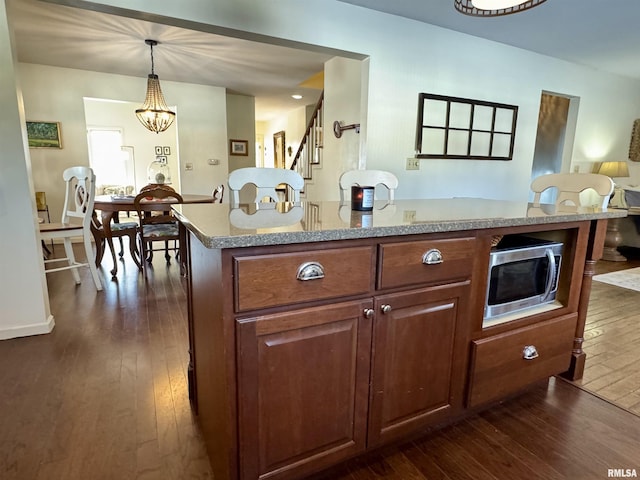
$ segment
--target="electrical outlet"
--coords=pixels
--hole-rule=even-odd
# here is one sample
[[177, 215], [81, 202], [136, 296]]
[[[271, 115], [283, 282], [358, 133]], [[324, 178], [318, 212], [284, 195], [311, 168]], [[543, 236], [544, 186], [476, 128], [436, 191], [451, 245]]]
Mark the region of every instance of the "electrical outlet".
[[419, 159], [415, 158], [407, 158], [406, 161], [406, 170], [419, 170], [420, 166]]
[[403, 221], [408, 223], [413, 222], [416, 220], [416, 211], [412, 210], [410, 211], [403, 211]]
[[185, 163], [185, 170], [189, 171], [193, 170], [193, 163]]

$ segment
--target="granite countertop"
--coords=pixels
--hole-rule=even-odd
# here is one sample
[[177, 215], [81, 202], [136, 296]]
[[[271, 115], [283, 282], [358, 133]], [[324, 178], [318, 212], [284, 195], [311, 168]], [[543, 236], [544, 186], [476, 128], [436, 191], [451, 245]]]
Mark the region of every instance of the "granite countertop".
[[622, 217], [627, 215], [627, 211], [612, 209], [606, 210], [589, 207], [565, 207], [557, 212], [553, 206], [545, 205], [534, 207], [530, 203], [471, 198], [446, 199], [395, 200], [394, 204], [376, 200], [373, 212], [352, 212], [349, 202], [342, 205], [336, 201], [266, 204], [261, 204], [258, 210], [255, 205], [244, 205], [234, 208], [227, 204], [184, 204], [172, 207], [178, 218], [207, 248], [228, 248], [273, 245], [441, 232], [567, 222]]

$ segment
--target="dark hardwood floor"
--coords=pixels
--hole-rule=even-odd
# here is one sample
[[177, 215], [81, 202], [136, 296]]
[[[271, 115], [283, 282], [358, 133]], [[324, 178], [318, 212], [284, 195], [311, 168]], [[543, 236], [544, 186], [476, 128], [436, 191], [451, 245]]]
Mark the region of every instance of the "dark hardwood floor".
[[[584, 350], [588, 355], [583, 379], [576, 384], [640, 415], [640, 354], [638, 348], [640, 342], [640, 292], [609, 285], [601, 282], [593, 282], [585, 332]], [[640, 267], [640, 257], [637, 251], [630, 251], [628, 262], [613, 262], [599, 261], [596, 265], [596, 274], [631, 268]]]
[[[213, 479], [197, 423], [188, 403], [186, 378], [187, 342], [185, 287], [175, 260], [168, 268], [159, 254], [144, 281], [130, 259], [119, 267], [117, 282], [110, 279], [108, 258], [101, 269], [105, 290], [97, 293], [87, 272], [82, 272], [84, 282], [76, 288], [69, 272], [52, 273], [47, 278], [56, 326], [52, 334], [0, 341], [0, 480], [189, 479]], [[607, 326], [623, 311], [628, 313], [640, 296], [595, 282], [589, 319], [594, 322], [587, 341], [587, 374], [581, 388], [558, 378], [534, 387], [524, 394], [422, 438], [397, 446], [389, 447], [318, 475], [317, 479], [501, 479], [606, 479], [610, 468], [640, 469], [640, 418], [584, 390], [592, 387], [600, 395], [615, 395], [618, 403], [637, 408], [637, 390], [632, 395], [614, 385], [623, 378], [604, 386], [605, 379], [627, 364], [633, 364], [631, 347], [626, 348], [625, 360], [614, 360], [620, 340], [636, 334]], [[637, 375], [631, 378], [636, 388], [639, 384]], [[597, 268], [618, 268], [622, 265]]]

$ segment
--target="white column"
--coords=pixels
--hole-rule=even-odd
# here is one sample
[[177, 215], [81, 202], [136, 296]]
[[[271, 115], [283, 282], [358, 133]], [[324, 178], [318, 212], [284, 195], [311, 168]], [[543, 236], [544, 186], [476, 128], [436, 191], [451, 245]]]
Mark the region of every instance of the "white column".
[[23, 103], [18, 80], [14, 39], [9, 25], [5, 0], [0, 0], [0, 109], [2, 116], [0, 123], [0, 143], [3, 147], [0, 156], [0, 339], [10, 338], [50, 332], [55, 324], [50, 312], [41, 248], [36, 232], [37, 224], [34, 190], [30, 175], [31, 167], [27, 145], [25, 140], [26, 132]]

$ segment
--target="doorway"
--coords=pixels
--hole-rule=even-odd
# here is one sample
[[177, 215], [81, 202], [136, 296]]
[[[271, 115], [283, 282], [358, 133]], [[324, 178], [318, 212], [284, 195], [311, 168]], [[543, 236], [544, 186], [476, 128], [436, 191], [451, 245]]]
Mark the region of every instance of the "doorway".
[[[531, 180], [546, 174], [553, 173], [568, 172], [570, 167], [577, 116], [578, 98], [547, 92], [542, 92], [540, 103], [537, 131], [531, 175]], [[546, 203], [555, 203], [556, 194], [553, 188], [542, 193], [541, 202]], [[530, 202], [533, 198], [533, 193], [530, 193]]]
[[274, 167], [283, 169], [286, 168], [285, 161], [285, 144], [286, 146], [285, 137], [285, 131], [280, 131], [273, 134], [274, 146]]

